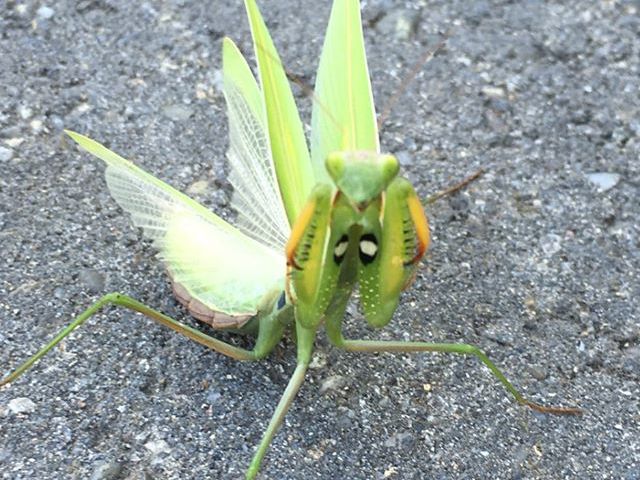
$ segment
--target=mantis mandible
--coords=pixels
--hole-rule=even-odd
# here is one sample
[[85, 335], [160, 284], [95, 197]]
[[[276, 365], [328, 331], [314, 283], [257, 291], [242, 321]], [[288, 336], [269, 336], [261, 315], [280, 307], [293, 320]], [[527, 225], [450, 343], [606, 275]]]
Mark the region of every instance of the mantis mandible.
[[224, 91], [229, 113], [231, 181], [235, 189], [233, 204], [239, 213], [237, 229], [194, 201], [88, 137], [66, 131], [78, 145], [106, 163], [106, 180], [113, 197], [153, 242], [167, 268], [178, 300], [197, 318], [215, 328], [256, 335], [253, 349], [239, 348], [194, 329], [121, 293], [108, 293], [73, 320], [56, 337], [3, 380], [0, 385], [14, 381], [58, 343], [106, 305], [116, 305], [137, 311], [209, 348], [239, 360], [254, 361], [266, 357], [280, 341], [288, 327], [294, 329], [297, 345], [297, 365], [245, 474], [248, 479], [255, 478], [267, 450], [302, 383], [311, 359], [315, 338], [322, 325], [334, 346], [352, 352], [445, 352], [476, 356], [519, 403], [541, 412], [578, 415], [579, 409], [543, 406], [526, 399], [479, 348], [469, 344], [354, 340], [343, 337], [342, 322], [351, 293], [358, 287], [362, 309], [367, 322], [378, 329], [388, 324], [395, 312], [401, 292], [408, 287], [429, 244], [429, 227], [421, 202], [410, 182], [399, 176], [399, 164], [394, 156], [381, 153], [357, 0], [334, 0], [316, 79], [310, 154], [291, 90], [277, 52], [254, 0], [245, 0], [258, 64], [259, 84], [236, 45], [227, 37], [223, 42]]

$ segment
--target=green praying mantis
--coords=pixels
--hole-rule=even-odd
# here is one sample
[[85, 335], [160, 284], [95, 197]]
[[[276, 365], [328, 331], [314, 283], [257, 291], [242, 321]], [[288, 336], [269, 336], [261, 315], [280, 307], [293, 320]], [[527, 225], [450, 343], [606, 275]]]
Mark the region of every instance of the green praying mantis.
[[267, 357], [288, 329], [293, 329], [297, 345], [297, 365], [246, 472], [246, 479], [255, 478], [268, 448], [301, 385], [312, 356], [315, 337], [323, 325], [329, 340], [340, 349], [356, 352], [445, 352], [476, 356], [518, 402], [542, 413], [579, 414], [580, 409], [543, 406], [526, 399], [480, 349], [469, 344], [354, 340], [343, 337], [342, 322], [350, 295], [359, 288], [361, 308], [368, 323], [377, 328], [387, 325], [396, 310], [401, 292], [410, 285], [429, 243], [429, 228], [422, 204], [410, 182], [399, 176], [399, 165], [395, 156], [380, 153], [378, 130], [365, 53], [358, 0], [334, 0], [321, 56], [314, 93], [310, 153], [289, 83], [272, 40], [254, 0], [245, 0], [258, 66], [259, 84], [237, 46], [227, 37], [223, 42], [224, 93], [229, 113], [231, 182], [235, 189], [232, 202], [238, 213], [238, 227], [232, 226], [203, 206], [86, 136], [66, 131], [80, 147], [107, 163], [106, 178], [111, 195], [154, 244], [169, 273], [176, 296], [194, 317], [216, 328], [256, 335], [252, 350], [236, 347], [177, 321], [121, 293], [106, 294], [76, 318], [37, 353], [0, 381], [0, 386], [14, 381], [62, 340], [105, 306], [118, 305], [141, 313], [203, 345], [235, 359], [253, 361]]

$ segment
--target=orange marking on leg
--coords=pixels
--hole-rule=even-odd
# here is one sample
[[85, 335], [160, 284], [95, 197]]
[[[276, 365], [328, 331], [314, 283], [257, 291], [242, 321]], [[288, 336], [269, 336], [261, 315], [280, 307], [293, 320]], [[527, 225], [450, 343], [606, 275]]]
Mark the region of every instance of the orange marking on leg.
[[309, 200], [300, 213], [293, 227], [285, 248], [285, 253], [287, 261], [287, 266], [293, 267], [299, 270], [303, 269], [297, 264], [295, 257], [296, 250], [313, 215], [315, 210], [316, 202], [315, 200]]
[[407, 200], [407, 203], [411, 217], [415, 227], [418, 244], [417, 252], [413, 259], [408, 263], [414, 264], [420, 261], [429, 246], [430, 240], [430, 235], [428, 221], [421, 203], [414, 191]]

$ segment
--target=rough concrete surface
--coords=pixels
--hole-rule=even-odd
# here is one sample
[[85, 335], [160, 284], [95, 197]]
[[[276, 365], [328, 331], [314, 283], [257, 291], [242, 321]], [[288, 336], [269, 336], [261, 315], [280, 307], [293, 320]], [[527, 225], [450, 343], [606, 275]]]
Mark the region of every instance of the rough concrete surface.
[[[448, 46], [426, 65], [394, 106], [381, 131], [383, 148], [400, 156], [405, 174], [424, 197], [481, 167], [487, 172], [467, 190], [429, 207], [434, 240], [413, 287], [405, 295], [392, 324], [380, 333], [369, 330], [355, 308], [347, 316], [348, 334], [354, 337], [464, 341], [484, 348], [522, 392], [543, 403], [580, 406], [586, 411], [581, 418], [540, 415], [514, 403], [497, 381], [473, 358], [428, 354], [358, 355], [339, 352], [320, 334], [314, 366], [268, 453], [260, 479], [640, 479], [640, 305], [639, 301], [640, 5], [637, 1], [375, 1], [363, 2], [364, 27], [376, 100], [380, 112], [422, 53], [449, 32]], [[101, 164], [63, 138], [63, 127], [88, 134], [232, 220], [226, 160], [227, 132], [225, 106], [220, 90], [221, 38], [227, 34], [250, 54], [250, 34], [241, 2], [87, 0], [46, 2], [4, 0], [0, 10], [0, 371], [9, 371], [103, 293], [119, 290], [195, 325], [178, 306], [153, 251], [107, 193]], [[255, 364], [239, 363], [209, 351], [137, 315], [114, 308], [93, 319], [18, 381], [0, 390], [0, 479], [240, 479], [295, 364], [295, 347], [288, 338], [268, 360]], [[259, 4], [288, 69], [312, 84], [331, 2], [327, 1], [264, 1]], [[311, 100], [294, 87], [306, 122]]]

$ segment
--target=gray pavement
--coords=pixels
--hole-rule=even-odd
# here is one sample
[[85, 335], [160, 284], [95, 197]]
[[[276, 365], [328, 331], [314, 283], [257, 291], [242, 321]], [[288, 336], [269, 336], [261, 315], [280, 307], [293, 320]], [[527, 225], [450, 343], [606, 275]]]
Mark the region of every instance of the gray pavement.
[[[353, 337], [469, 342], [487, 351], [519, 389], [540, 402], [584, 407], [581, 419], [540, 415], [514, 404], [494, 378], [472, 358], [423, 354], [354, 355], [336, 351], [321, 333], [313, 368], [266, 458], [261, 479], [640, 479], [640, 312], [638, 271], [640, 266], [640, 4], [636, 1], [598, 2], [378, 1], [363, 2], [367, 48], [379, 111], [420, 56], [450, 28], [448, 46], [432, 60], [394, 106], [382, 132], [382, 145], [401, 159], [405, 174], [424, 197], [482, 167], [487, 173], [460, 195], [439, 201], [429, 209], [434, 241], [413, 287], [407, 292], [392, 324], [380, 333], [369, 330], [355, 307], [348, 312], [347, 331]], [[226, 112], [220, 89], [221, 37], [230, 35], [246, 53], [252, 50], [242, 2], [85, 0], [49, 2], [7, 0], [0, 7], [0, 374], [15, 366], [103, 293], [119, 290], [194, 325], [172, 297], [166, 277], [152, 250], [107, 193], [101, 164], [63, 139], [63, 127], [88, 134], [232, 220], [225, 154], [227, 142]], [[295, 364], [295, 346], [288, 338], [267, 361], [255, 364], [239, 363], [209, 351], [137, 315], [114, 309], [92, 320], [19, 381], [0, 390], [0, 479], [240, 479]], [[259, 2], [287, 68], [312, 83], [330, 5], [329, 1]], [[306, 121], [311, 102], [295, 87]], [[248, 341], [223, 334], [223, 338], [248, 346]]]

